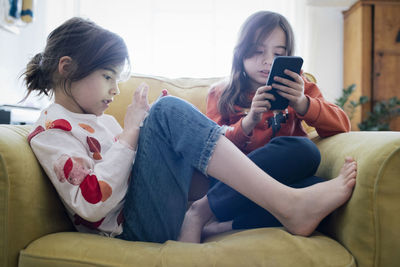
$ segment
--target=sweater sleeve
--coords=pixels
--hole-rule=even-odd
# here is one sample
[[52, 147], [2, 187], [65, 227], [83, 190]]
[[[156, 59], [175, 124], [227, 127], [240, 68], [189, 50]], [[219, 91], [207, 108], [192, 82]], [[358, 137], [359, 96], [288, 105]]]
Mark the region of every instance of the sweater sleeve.
[[305, 83], [305, 94], [309, 101], [309, 108], [307, 112], [304, 116], [297, 114], [297, 117], [304, 120], [307, 124], [315, 128], [320, 137], [328, 137], [336, 134], [350, 131], [350, 121], [347, 115], [341, 108], [336, 105], [325, 100], [316, 84], [309, 82], [303, 78]]
[[217, 124], [226, 128], [225, 135], [228, 139], [232, 142], [240, 149], [244, 149], [250, 141], [251, 135], [246, 135], [243, 130], [242, 123], [243, 117], [239, 119], [234, 123], [230, 124], [228, 121], [224, 121], [221, 114], [218, 109], [218, 102], [221, 96], [223, 86], [215, 86], [211, 87], [207, 96], [206, 115], [208, 117], [212, 120], [216, 122]]
[[[136, 153], [118, 141], [113, 142], [110, 148], [101, 155], [102, 159], [96, 159], [91, 156], [86, 145], [73, 136], [70, 132], [58, 129], [51, 129], [45, 130], [39, 126], [42, 131], [36, 132], [34, 136], [29, 139], [32, 148], [41, 165], [53, 184], [65, 205], [73, 212], [89, 222], [96, 222], [102, 219], [123, 200], [128, 186], [128, 181], [133, 161]], [[95, 141], [91, 140], [93, 146], [96, 146]]]

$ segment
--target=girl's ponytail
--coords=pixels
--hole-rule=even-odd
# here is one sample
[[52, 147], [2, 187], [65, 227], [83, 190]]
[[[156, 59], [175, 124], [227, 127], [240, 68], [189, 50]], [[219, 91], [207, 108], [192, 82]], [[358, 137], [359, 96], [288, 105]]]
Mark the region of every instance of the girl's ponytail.
[[24, 80], [27, 88], [27, 93], [22, 102], [34, 91], [38, 91], [38, 95], [44, 94], [48, 97], [51, 87], [51, 79], [50, 81], [51, 73], [46, 73], [42, 67], [43, 57], [43, 53], [38, 53], [33, 57], [27, 65], [26, 70], [23, 74], [25, 76]]

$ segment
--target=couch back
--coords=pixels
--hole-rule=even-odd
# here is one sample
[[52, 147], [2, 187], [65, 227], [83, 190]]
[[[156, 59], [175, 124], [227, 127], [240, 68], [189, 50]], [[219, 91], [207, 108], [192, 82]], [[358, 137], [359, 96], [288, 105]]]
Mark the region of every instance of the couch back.
[[133, 74], [130, 79], [124, 82], [119, 85], [120, 93], [111, 104], [106, 113], [113, 115], [122, 126], [127, 107], [132, 101], [134, 92], [139, 85], [144, 82], [150, 86], [149, 95], [149, 102], [151, 103], [159, 97], [163, 89], [167, 89], [170, 95], [177, 96], [186, 100], [196, 106], [199, 110], [205, 114], [206, 108], [206, 98], [209, 88], [212, 84], [222, 80], [224, 78], [181, 78], [171, 79], [162, 77]]

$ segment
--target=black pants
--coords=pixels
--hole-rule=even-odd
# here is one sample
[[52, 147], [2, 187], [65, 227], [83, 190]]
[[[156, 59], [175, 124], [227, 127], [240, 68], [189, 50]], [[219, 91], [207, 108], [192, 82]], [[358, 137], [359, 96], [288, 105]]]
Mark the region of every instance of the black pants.
[[[296, 188], [301, 188], [325, 181], [324, 179], [314, 176], [320, 163], [321, 158], [320, 153], [317, 147], [312, 141], [305, 137], [276, 137], [263, 147], [251, 152], [248, 156], [253, 162], [271, 176], [283, 184]], [[277, 227], [282, 225], [273, 215], [233, 189], [225, 184], [212, 178], [212, 185], [207, 194], [210, 206], [214, 214], [219, 221], [228, 221], [233, 220], [233, 229], [244, 229], [264, 227]]]

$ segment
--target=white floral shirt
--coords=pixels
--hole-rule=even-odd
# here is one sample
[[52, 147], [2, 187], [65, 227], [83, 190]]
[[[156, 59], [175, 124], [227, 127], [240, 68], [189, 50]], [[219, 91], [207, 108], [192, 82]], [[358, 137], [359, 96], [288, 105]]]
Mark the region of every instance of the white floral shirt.
[[31, 148], [57, 191], [78, 231], [96, 233], [112, 237], [122, 233], [122, 224], [123, 218], [122, 209], [132, 167], [135, 156], [135, 152], [125, 144], [117, 139], [122, 130], [115, 118], [109, 115], [96, 116], [91, 114], [79, 114], [70, 112], [58, 104], [52, 104], [42, 112], [40, 116], [28, 138]]

